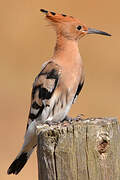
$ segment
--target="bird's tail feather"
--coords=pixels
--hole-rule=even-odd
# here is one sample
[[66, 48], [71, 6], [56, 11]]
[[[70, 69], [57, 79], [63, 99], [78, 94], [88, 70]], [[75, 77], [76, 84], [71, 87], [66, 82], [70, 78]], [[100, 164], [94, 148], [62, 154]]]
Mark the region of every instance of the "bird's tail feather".
[[30, 156], [33, 150], [33, 149], [29, 152], [21, 152], [16, 158], [10, 166], [7, 171], [7, 174], [12, 174], [12, 173], [16, 175], [19, 173], [26, 163]]
[[35, 126], [35, 121], [34, 121], [28, 126], [24, 139], [24, 143], [19, 154], [18, 154], [16, 158], [13, 162], [8, 169], [7, 174], [12, 174], [12, 173], [17, 175], [19, 173], [26, 163], [34, 149], [37, 144], [37, 137], [35, 131], [36, 131]]

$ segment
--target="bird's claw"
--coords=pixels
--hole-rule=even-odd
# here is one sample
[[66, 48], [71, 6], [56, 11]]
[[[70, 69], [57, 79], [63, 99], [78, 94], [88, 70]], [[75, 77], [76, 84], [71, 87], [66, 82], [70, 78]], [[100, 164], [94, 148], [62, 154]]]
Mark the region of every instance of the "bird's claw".
[[46, 121], [45, 124], [49, 125], [49, 126], [53, 125], [57, 125], [61, 122], [58, 122]]
[[70, 123], [73, 121], [73, 118], [72, 118], [68, 116], [67, 116], [60, 122], [65, 122], [66, 121]]

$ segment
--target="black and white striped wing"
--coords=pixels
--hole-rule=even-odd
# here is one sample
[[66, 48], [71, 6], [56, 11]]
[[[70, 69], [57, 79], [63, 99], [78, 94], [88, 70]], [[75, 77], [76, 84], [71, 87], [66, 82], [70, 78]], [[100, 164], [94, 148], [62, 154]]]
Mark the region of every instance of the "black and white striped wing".
[[48, 63], [39, 74], [36, 78], [34, 83], [33, 85], [31, 101], [31, 106], [29, 114], [29, 118], [28, 125], [34, 120], [37, 119], [41, 121], [41, 122], [45, 122], [44, 121], [50, 113], [51, 109], [51, 99], [53, 95], [56, 88], [57, 88], [61, 71], [59, 66], [53, 62], [51, 61], [52, 62], [48, 62]]

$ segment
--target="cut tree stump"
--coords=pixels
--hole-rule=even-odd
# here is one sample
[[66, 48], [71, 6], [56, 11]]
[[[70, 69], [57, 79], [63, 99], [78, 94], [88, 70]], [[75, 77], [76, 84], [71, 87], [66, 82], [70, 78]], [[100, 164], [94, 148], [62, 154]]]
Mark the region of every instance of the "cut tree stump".
[[38, 156], [38, 172], [39, 180], [120, 180], [120, 134], [119, 125], [116, 118], [91, 118], [89, 119], [80, 119], [77, 121], [72, 121], [72, 123], [65, 122], [58, 125], [53, 125], [51, 126], [47, 125], [43, 125], [37, 124], [38, 144], [37, 154]]

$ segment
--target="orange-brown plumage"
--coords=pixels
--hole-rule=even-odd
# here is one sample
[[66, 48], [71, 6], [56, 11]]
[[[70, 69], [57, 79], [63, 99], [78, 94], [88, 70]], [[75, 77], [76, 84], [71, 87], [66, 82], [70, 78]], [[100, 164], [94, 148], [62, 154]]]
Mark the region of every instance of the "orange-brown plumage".
[[58, 122], [62, 121], [66, 118], [69, 111], [76, 98], [79, 94], [83, 86], [84, 82], [84, 71], [82, 59], [79, 52], [78, 44], [78, 40], [87, 34], [100, 34], [110, 36], [108, 33], [101, 31], [95, 29], [89, 28], [78, 19], [71, 16], [68, 16], [64, 14], [60, 14], [42, 9], [40, 11], [46, 14], [46, 17], [50, 22], [56, 30], [57, 38], [53, 56], [49, 60], [43, 67], [41, 71], [35, 79], [33, 86], [31, 99], [31, 103], [27, 126], [23, 145], [20, 152], [9, 168], [7, 172], [9, 174], [18, 174], [26, 163], [34, 148], [37, 144], [36, 125], [38, 121], [43, 124], [44, 123], [48, 123], [50, 124], [54, 122]]

